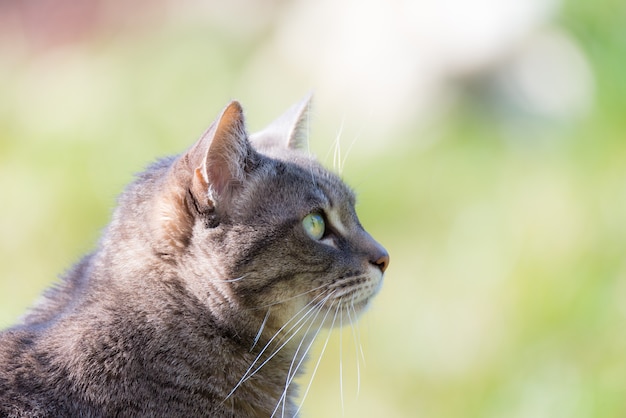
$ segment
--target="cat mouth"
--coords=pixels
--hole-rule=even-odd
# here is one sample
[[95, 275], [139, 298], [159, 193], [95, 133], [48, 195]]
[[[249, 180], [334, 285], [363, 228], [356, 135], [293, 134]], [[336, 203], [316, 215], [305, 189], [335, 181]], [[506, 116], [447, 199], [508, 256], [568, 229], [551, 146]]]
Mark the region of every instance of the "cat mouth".
[[371, 301], [378, 293], [382, 286], [382, 274], [381, 277], [359, 276], [353, 277], [343, 282], [339, 282], [333, 292], [332, 304], [348, 310], [353, 310], [359, 313], [363, 311], [367, 308]]

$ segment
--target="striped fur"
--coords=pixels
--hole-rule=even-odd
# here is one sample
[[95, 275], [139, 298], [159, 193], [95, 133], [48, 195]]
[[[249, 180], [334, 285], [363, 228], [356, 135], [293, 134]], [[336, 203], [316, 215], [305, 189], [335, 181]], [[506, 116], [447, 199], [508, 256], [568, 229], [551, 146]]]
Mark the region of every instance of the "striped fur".
[[[388, 260], [387, 252], [363, 230], [354, 211], [354, 193], [335, 175], [327, 171], [301, 150], [305, 143], [308, 98], [294, 106], [262, 132], [248, 137], [240, 104], [232, 101], [200, 139], [186, 153], [155, 162], [122, 193], [118, 206], [95, 251], [81, 260], [58, 284], [50, 288], [20, 323], [0, 333], [0, 416], [136, 417], [141, 416], [247, 417], [296, 416], [299, 408], [295, 403], [296, 386], [293, 380], [301, 371], [311, 343], [322, 327], [336, 326], [348, 317], [352, 322], [378, 291]], [[311, 212], [323, 213], [328, 224], [324, 238], [317, 241], [307, 235], [301, 220]]]

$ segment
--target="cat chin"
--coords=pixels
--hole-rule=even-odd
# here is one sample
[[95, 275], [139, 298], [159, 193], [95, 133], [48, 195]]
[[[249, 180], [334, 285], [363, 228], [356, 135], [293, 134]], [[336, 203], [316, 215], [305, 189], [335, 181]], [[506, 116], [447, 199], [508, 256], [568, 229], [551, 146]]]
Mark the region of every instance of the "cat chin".
[[328, 319], [324, 322], [323, 326], [328, 329], [335, 329], [347, 326], [351, 324], [355, 324], [363, 313], [369, 309], [371, 303], [372, 297], [361, 300], [357, 302], [346, 304], [342, 304], [339, 308], [335, 307], [337, 317], [341, 316], [341, 320], [334, 318], [336, 320]]
[[372, 295], [372, 296], [366, 299], [351, 304], [350, 309], [354, 312], [359, 316], [369, 309], [372, 300], [374, 295]]

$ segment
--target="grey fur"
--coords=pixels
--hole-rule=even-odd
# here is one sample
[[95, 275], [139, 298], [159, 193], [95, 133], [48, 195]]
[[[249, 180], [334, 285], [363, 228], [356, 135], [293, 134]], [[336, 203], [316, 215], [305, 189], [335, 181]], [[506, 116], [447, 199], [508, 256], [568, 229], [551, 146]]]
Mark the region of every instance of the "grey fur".
[[[185, 417], [268, 417], [278, 410], [290, 417], [296, 415], [295, 384], [289, 385], [293, 359], [305, 356], [298, 348], [302, 339], [310, 341], [318, 327], [328, 326], [333, 312], [361, 312], [379, 288], [388, 260], [387, 252], [362, 229], [354, 210], [354, 195], [342, 181], [295, 147], [303, 144], [302, 129], [308, 110], [308, 98], [257, 135], [248, 138], [240, 105], [233, 101], [187, 153], [155, 162], [126, 189], [96, 250], [82, 259], [17, 325], [0, 333], [0, 416], [18, 417], [61, 416], [90, 417], [160, 416]], [[319, 242], [306, 235], [301, 220], [314, 210], [327, 216], [328, 231]], [[295, 317], [312, 324], [297, 331], [283, 326]]]

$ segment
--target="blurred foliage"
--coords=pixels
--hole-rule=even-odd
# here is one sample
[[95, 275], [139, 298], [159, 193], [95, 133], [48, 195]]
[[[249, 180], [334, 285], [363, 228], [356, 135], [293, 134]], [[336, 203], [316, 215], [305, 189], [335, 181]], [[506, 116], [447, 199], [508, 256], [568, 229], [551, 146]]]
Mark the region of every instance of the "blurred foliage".
[[[356, 330], [333, 331], [304, 407], [304, 416], [379, 417], [626, 417], [626, 266], [624, 248], [626, 237], [626, 79], [623, 75], [626, 46], [625, 6], [616, 1], [571, 0], [565, 4], [557, 22], [572, 33], [588, 56], [596, 81], [595, 104], [587, 118], [563, 123], [530, 120], [517, 125], [513, 136], [495, 105], [469, 87], [453, 111], [433, 129], [408, 129], [397, 136], [408, 139], [377, 147], [375, 154], [354, 150], [347, 158], [343, 176], [357, 189], [362, 224], [391, 251], [391, 263], [383, 290]], [[258, 129], [289, 104], [255, 97], [239, 82], [245, 58], [255, 45], [225, 33], [194, 25], [168, 27], [155, 35], [91, 43], [76, 50], [61, 50], [38, 63], [7, 59], [11, 51], [0, 55], [0, 259], [0, 326], [11, 324], [62, 271], [95, 245], [99, 229], [105, 226], [119, 191], [153, 158], [181, 151], [193, 141], [230, 97], [239, 97], [248, 112], [252, 130]], [[327, 155], [333, 139], [317, 133], [335, 130], [335, 126], [314, 129], [312, 146], [319, 156]], [[303, 382], [303, 391], [325, 341], [322, 337]], [[294, 101], [311, 86], [293, 94]]]

